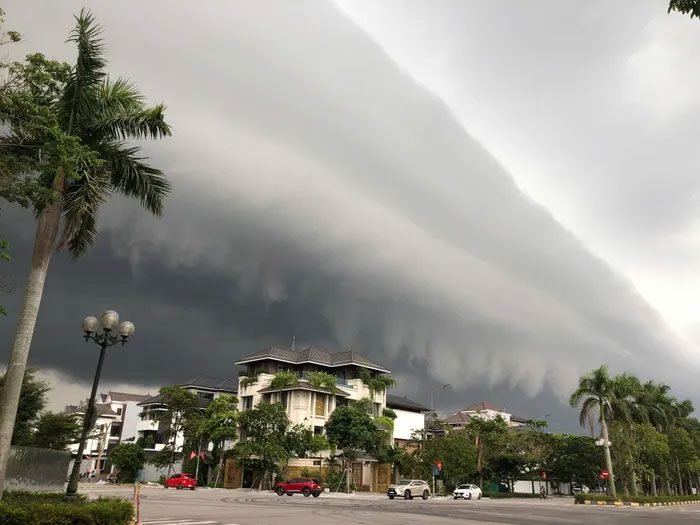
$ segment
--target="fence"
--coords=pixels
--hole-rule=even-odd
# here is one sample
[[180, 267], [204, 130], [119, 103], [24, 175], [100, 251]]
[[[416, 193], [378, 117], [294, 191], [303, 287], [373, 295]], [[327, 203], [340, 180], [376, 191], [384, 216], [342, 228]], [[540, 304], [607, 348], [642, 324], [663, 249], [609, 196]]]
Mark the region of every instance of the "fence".
[[60, 451], [27, 447], [12, 446], [11, 448], [7, 470], [6, 481], [8, 490], [20, 490], [36, 492], [49, 491], [63, 491], [66, 480], [67, 472], [70, 459], [70, 453], [66, 451]]

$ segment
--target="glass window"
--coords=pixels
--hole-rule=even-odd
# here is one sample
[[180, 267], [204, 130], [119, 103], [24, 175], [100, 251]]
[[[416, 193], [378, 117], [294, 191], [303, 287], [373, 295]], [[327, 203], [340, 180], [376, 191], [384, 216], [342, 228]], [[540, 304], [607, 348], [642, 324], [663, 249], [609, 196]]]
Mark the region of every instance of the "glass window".
[[249, 410], [253, 408], [253, 396], [242, 396], [241, 401], [242, 410]]

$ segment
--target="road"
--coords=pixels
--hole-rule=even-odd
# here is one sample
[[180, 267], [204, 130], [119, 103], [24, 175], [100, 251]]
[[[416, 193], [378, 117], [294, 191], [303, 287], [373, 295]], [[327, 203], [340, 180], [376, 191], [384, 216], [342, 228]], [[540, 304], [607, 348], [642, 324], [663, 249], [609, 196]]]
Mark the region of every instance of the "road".
[[[574, 505], [572, 499], [553, 499], [544, 501], [519, 499], [505, 500], [455, 501], [451, 499], [415, 500], [391, 500], [373, 495], [323, 495], [318, 498], [305, 498], [300, 495], [281, 497], [265, 492], [259, 492], [198, 489], [193, 492], [144, 487], [142, 491], [142, 525], [286, 525], [298, 523], [317, 523], [321, 525], [442, 525], [458, 523], [463, 524], [590, 524], [595, 523], [614, 524], [665, 523], [663, 525], [700, 523], [700, 505], [643, 508], [621, 507], [603, 507]], [[100, 495], [116, 495], [128, 497], [132, 488], [84, 486], [85, 490], [93, 497]]]

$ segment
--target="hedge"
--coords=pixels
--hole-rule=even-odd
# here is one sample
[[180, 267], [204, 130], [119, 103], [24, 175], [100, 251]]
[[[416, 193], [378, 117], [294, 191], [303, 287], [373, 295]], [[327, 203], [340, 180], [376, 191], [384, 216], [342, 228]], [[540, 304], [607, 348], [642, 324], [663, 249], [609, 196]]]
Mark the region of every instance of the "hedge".
[[494, 499], [501, 498], [539, 498], [541, 497], [539, 493], [534, 494], [532, 493], [525, 493], [503, 492], [484, 492], [482, 497], [486, 497]]
[[73, 501], [65, 501], [61, 493], [10, 493], [4, 494], [0, 504], [0, 525], [128, 525], [133, 515], [133, 507], [131, 503], [122, 499], [102, 498], [91, 502], [80, 496]]
[[677, 502], [700, 501], [700, 495], [684, 495], [668, 496], [664, 495], [656, 496], [619, 496], [616, 498], [603, 494], [584, 494], [582, 495], [576, 495], [575, 498], [576, 503], [582, 503], [586, 501], [602, 501], [609, 502], [620, 501], [636, 503], [670, 503]]

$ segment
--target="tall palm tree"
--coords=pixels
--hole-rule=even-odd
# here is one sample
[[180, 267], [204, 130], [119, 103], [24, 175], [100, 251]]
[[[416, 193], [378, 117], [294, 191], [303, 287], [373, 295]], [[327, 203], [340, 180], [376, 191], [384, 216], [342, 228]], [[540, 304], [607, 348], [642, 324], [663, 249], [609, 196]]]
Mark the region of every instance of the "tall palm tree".
[[[62, 144], [48, 144], [46, 135], [37, 138], [33, 148], [28, 148], [31, 137], [22, 136], [24, 150], [60, 154], [68, 142], [80, 152], [68, 162], [54, 159], [55, 171], [42, 174], [42, 180], [54, 190], [54, 199], [38, 211], [38, 221], [30, 269], [3, 389], [0, 395], [0, 497], [3, 490], [10, 443], [16, 415], [20, 390], [52, 252], [56, 247], [66, 247], [76, 257], [82, 256], [94, 242], [99, 207], [115, 192], [136, 199], [153, 214], [161, 216], [169, 185], [161, 171], [146, 164], [139, 148], [126, 143], [131, 139], [160, 138], [171, 134], [170, 126], [164, 120], [164, 105], [146, 106], [144, 98], [133, 84], [124, 79], [110, 80], [105, 72], [106, 63], [100, 27], [88, 11], [82, 10], [69, 39], [77, 48], [77, 58], [64, 88], [51, 107], [63, 133]], [[3, 139], [3, 147], [12, 147], [13, 134], [9, 133]], [[59, 238], [61, 223], [63, 228]]]
[[616, 391], [616, 384], [609, 374], [608, 367], [604, 365], [589, 372], [581, 377], [577, 388], [571, 395], [569, 401], [572, 408], [581, 405], [579, 418], [581, 426], [585, 426], [590, 415], [597, 414], [601, 429], [606, 467], [609, 473], [608, 480], [610, 495], [616, 498], [616, 492], [613, 469], [609, 446], [608, 422], [612, 420], [614, 412], [624, 413], [625, 409], [618, 396], [620, 391]]

